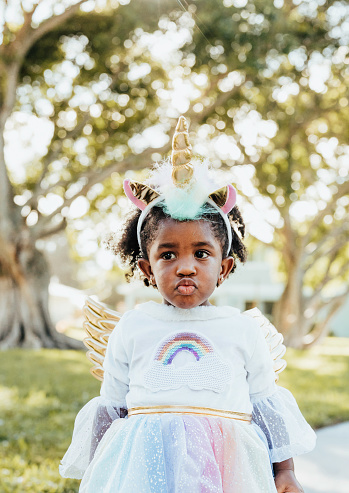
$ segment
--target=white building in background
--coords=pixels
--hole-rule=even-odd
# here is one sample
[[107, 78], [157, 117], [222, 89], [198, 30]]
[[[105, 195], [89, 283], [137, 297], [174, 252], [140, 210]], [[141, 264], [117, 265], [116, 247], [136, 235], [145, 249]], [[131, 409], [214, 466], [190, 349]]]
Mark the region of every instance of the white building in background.
[[238, 267], [234, 273], [216, 290], [212, 298], [213, 302], [217, 305], [229, 305], [234, 306], [242, 311], [252, 308], [256, 306], [269, 318], [271, 318], [273, 305], [281, 296], [284, 287], [283, 283], [274, 281], [272, 277], [271, 267], [267, 262], [251, 260], [245, 264]]
[[66, 329], [70, 327], [82, 327], [83, 319], [82, 309], [87, 295], [82, 291], [57, 282], [52, 279], [49, 285], [49, 310], [52, 321], [56, 328], [60, 332], [65, 332]]

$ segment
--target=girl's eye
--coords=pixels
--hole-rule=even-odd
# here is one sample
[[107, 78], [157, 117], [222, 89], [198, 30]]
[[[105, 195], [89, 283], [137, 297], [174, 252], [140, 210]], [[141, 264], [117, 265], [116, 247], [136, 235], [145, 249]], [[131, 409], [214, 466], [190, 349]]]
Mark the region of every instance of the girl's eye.
[[161, 258], [165, 260], [171, 260], [175, 258], [175, 254], [172, 252], [165, 252], [161, 254]]
[[195, 256], [200, 259], [203, 259], [208, 257], [209, 255], [209, 253], [203, 250], [199, 250], [195, 252]]

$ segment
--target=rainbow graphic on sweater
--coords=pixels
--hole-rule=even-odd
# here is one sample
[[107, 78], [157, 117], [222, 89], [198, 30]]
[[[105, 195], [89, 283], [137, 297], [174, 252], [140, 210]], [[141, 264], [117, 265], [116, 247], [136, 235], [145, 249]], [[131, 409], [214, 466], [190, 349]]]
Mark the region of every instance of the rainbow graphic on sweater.
[[177, 354], [182, 351], [189, 351], [194, 355], [197, 361], [209, 353], [213, 353], [213, 349], [211, 345], [207, 340], [195, 333], [183, 332], [169, 338], [164, 341], [159, 348], [154, 359], [165, 365], [170, 365]]
[[[213, 344], [200, 333], [186, 332], [171, 333], [158, 343], [155, 354], [144, 374], [144, 386], [154, 392], [162, 390], [174, 390], [186, 386], [193, 390], [211, 390], [218, 393], [223, 392], [227, 384], [232, 379], [232, 371], [231, 366], [220, 357]], [[176, 358], [183, 350], [188, 352], [182, 354], [183, 357]], [[195, 357], [186, 358], [190, 355]]]

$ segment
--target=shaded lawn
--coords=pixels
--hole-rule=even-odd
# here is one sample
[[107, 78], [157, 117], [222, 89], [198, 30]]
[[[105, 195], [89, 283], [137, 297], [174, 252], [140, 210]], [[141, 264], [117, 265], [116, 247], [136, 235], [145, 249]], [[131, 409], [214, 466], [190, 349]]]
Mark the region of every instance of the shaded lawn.
[[[72, 493], [78, 491], [79, 481], [60, 478], [58, 471], [59, 462], [70, 442], [74, 420], [77, 413], [86, 402], [99, 393], [100, 383], [89, 374], [90, 363], [86, 359], [84, 352], [51, 350], [30, 351], [26, 350], [13, 350], [1, 353], [0, 398], [0, 493], [20, 493], [24, 492], [51, 493]], [[349, 420], [349, 339], [341, 338], [328, 338], [323, 345], [305, 352], [288, 349], [287, 354], [288, 367], [281, 375], [279, 383], [293, 392], [304, 415], [311, 425], [317, 428], [323, 426]]]
[[0, 413], [2, 421], [0, 428], [0, 492], [13, 493], [32, 492], [69, 493], [78, 491], [79, 481], [60, 478], [58, 471], [59, 462], [70, 442], [74, 419], [77, 413], [86, 402], [99, 393], [100, 383], [89, 374], [90, 365], [83, 351], [39, 350], [41, 351], [13, 350], [1, 353], [3, 371], [0, 378]]
[[279, 384], [289, 389], [294, 395], [303, 414], [312, 427], [319, 428], [349, 420], [349, 338], [340, 338], [326, 338], [324, 344], [311, 348], [308, 352], [288, 348], [284, 358], [288, 364], [286, 369], [280, 376]]

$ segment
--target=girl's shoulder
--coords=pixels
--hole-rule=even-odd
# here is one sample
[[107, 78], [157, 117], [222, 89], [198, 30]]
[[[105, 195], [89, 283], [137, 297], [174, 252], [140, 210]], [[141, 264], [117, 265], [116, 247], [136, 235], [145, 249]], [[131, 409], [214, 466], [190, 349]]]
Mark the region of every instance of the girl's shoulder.
[[134, 308], [135, 309], [126, 310], [128, 311], [124, 312], [116, 326], [119, 327], [119, 330], [124, 330], [132, 326], [133, 325], [137, 325], [137, 324], [141, 318], [142, 320], [142, 315], [138, 309]]
[[244, 337], [254, 339], [258, 333], [263, 332], [261, 324], [254, 318], [245, 312], [242, 312], [237, 308], [230, 306], [201, 306], [186, 310], [150, 301], [138, 305], [133, 309], [126, 311], [122, 316], [117, 325], [120, 331], [131, 333], [133, 328], [140, 328], [148, 325], [155, 327], [164, 323], [200, 321], [205, 322], [209, 321], [229, 329], [235, 329]]
[[[116, 326], [120, 332], [125, 333], [129, 333], [133, 331], [133, 329], [141, 329], [146, 323], [146, 319], [150, 317], [151, 319], [152, 312], [151, 308], [142, 308], [152, 304], [156, 305], [160, 304], [152, 302], [147, 302], [135, 306], [135, 308], [128, 310], [124, 312]], [[156, 320], [153, 320], [152, 323], [156, 322]]]

